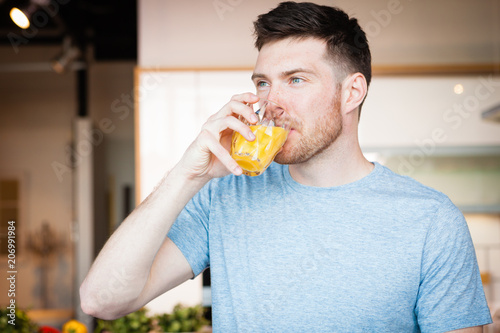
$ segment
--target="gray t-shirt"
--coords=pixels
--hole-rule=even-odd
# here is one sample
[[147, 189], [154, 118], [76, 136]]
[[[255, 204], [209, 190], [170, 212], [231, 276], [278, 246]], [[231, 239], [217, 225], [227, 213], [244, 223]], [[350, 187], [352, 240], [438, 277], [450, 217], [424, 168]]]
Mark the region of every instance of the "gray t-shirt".
[[229, 176], [211, 181], [187, 204], [168, 234], [184, 255], [196, 276], [209, 266], [211, 270], [213, 332], [440, 332], [490, 323], [491, 317], [485, 299], [472, 241], [464, 217], [446, 196], [407, 177], [399, 176], [376, 162], [373, 171], [361, 180], [337, 187], [321, 188], [301, 185], [292, 179], [287, 166], [274, 163], [259, 177]]

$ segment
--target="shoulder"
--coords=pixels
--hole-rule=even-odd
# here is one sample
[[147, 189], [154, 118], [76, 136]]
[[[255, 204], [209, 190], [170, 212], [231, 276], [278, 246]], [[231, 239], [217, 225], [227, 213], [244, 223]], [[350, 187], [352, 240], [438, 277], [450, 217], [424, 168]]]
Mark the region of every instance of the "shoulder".
[[447, 221], [443, 223], [456, 223], [457, 220], [461, 221], [463, 216], [459, 209], [454, 205], [447, 195], [435, 189], [425, 185], [410, 177], [397, 174], [392, 171], [387, 167], [377, 164], [378, 169], [374, 176], [368, 184], [370, 195], [377, 199], [372, 199], [386, 210], [389, 209], [393, 215], [402, 216], [409, 220], [427, 221], [430, 225], [435, 224], [438, 220]]
[[453, 205], [447, 195], [431, 187], [427, 186], [408, 176], [400, 175], [386, 167], [379, 164], [376, 166], [380, 169], [376, 176], [376, 181], [372, 183], [372, 190], [396, 198], [410, 199], [417, 203], [420, 202], [426, 202], [429, 204], [433, 203], [438, 206], [443, 205]]

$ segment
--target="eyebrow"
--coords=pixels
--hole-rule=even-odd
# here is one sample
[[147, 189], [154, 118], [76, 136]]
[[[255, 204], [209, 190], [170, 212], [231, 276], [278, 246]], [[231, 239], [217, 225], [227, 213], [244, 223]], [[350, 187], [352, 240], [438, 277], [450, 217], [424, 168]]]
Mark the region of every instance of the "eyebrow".
[[[301, 68], [298, 68], [290, 70], [282, 72], [281, 71], [280, 77], [287, 77], [297, 73], [306, 73], [315, 75], [313, 71], [307, 69]], [[252, 81], [258, 78], [264, 78], [264, 79], [268, 78], [266, 74], [260, 73], [253, 73], [251, 77], [251, 79]]]

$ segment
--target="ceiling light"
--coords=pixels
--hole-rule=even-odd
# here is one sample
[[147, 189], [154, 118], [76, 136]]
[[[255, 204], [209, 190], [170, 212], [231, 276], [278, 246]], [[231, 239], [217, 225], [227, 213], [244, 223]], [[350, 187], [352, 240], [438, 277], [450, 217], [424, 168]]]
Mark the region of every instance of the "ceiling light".
[[10, 12], [10, 16], [13, 22], [19, 27], [23, 29], [25, 29], [29, 28], [30, 24], [30, 22], [28, 18], [24, 12], [19, 9], [15, 7], [13, 8], [12, 8]]
[[458, 95], [458, 94], [462, 94], [464, 92], [464, 88], [462, 84], [456, 84], [454, 87], [454, 93]]
[[31, 17], [38, 8], [38, 4], [31, 2], [27, 6], [18, 8], [16, 7], [12, 8], [10, 12], [10, 16], [13, 22], [18, 26], [23, 29], [26, 29], [30, 27], [30, 21]]
[[23, 1], [27, 4], [17, 7], [13, 7], [10, 12], [10, 16], [13, 22], [22, 29], [26, 29], [30, 27], [32, 18], [36, 11], [40, 9], [45, 9], [50, 5], [50, 0], [30, 0], [28, 1]]

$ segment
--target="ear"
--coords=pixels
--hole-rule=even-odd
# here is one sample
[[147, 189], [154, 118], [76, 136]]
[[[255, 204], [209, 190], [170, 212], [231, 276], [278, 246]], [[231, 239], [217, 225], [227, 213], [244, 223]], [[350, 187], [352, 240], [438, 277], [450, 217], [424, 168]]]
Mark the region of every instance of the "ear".
[[344, 111], [347, 114], [356, 110], [363, 101], [366, 95], [367, 91], [367, 84], [366, 79], [363, 74], [359, 73], [355, 73], [346, 77], [342, 85], [343, 89], [343, 93]]

